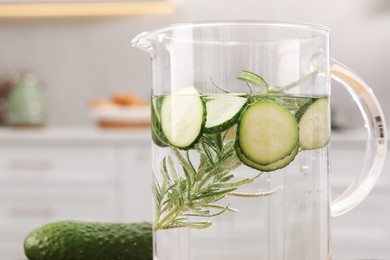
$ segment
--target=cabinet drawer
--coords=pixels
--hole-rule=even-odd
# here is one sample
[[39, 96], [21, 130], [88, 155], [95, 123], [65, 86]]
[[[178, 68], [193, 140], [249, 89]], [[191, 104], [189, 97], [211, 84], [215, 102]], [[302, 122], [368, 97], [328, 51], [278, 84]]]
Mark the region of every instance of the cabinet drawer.
[[153, 207], [152, 198], [152, 173], [150, 168], [151, 162], [151, 152], [149, 147], [145, 148], [137, 149], [124, 149], [123, 154], [123, 173], [122, 177], [123, 181], [122, 194], [124, 201], [123, 215], [125, 221], [152, 221], [152, 211]]
[[25, 226], [38, 225], [52, 221], [62, 219], [86, 220], [95, 221], [114, 221], [116, 218], [116, 209], [118, 205], [116, 205], [116, 193], [114, 189], [108, 188], [70, 189], [72, 188], [62, 189], [4, 189], [0, 190], [0, 229], [9, 228], [16, 230]]
[[109, 179], [114, 179], [115, 155], [114, 149], [107, 147], [97, 149], [93, 147], [69, 147], [65, 146], [53, 147], [36, 147], [31, 146], [19, 147], [4, 147], [0, 148], [0, 182], [29, 182], [57, 182], [61, 183], [72, 182], [105, 182]]
[[[23, 259], [23, 242], [25, 237], [33, 230], [45, 224], [60, 220], [110, 221], [116, 221], [117, 215], [116, 192], [112, 189], [103, 188], [89, 189], [69, 189], [0, 189], [0, 259]], [[9, 258], [10, 254], [14, 257]]]

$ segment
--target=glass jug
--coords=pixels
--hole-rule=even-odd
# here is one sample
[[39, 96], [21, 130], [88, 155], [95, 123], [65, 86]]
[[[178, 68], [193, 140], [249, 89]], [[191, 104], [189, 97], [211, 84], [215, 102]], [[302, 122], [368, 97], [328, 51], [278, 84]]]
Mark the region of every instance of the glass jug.
[[[154, 210], [154, 260], [235, 260], [240, 259], [267, 260], [327, 260], [332, 258], [330, 246], [330, 217], [344, 214], [361, 202], [372, 189], [382, 170], [386, 154], [386, 129], [382, 110], [370, 88], [353, 72], [338, 62], [330, 58], [329, 29], [322, 26], [294, 23], [245, 21], [177, 24], [163, 29], [140, 34], [132, 41], [132, 45], [148, 52], [151, 56], [153, 80], [152, 97], [153, 174]], [[330, 195], [328, 156], [328, 144], [330, 136], [330, 110], [329, 99], [331, 78], [343, 83], [356, 102], [364, 118], [368, 134], [366, 157], [363, 168], [354, 182], [340, 197], [332, 199]]]

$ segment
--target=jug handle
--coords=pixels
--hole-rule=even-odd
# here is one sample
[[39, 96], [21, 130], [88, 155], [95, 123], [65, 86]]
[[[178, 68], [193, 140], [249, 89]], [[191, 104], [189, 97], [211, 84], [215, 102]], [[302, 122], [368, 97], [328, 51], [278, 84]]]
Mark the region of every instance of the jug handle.
[[367, 132], [367, 138], [365, 158], [361, 171], [358, 175], [353, 183], [338, 197], [331, 202], [331, 216], [340, 216], [357, 206], [371, 191], [378, 179], [382, 171], [385, 162], [387, 150], [387, 137], [385, 119], [381, 108], [377, 99], [368, 85], [347, 67], [332, 59], [331, 77], [342, 84], [352, 96], [362, 114]]

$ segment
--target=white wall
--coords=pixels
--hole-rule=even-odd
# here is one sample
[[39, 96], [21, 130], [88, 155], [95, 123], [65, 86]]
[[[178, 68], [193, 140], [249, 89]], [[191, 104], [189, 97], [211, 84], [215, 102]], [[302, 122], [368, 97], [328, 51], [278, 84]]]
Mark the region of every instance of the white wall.
[[[149, 30], [179, 22], [199, 20], [242, 19], [298, 21], [323, 24], [330, 27], [332, 31], [332, 51], [334, 57], [350, 66], [366, 80], [377, 94], [386, 112], [390, 110], [390, 103], [386, 100], [390, 95], [387, 85], [390, 68], [390, 3], [386, 0], [367, 1], [363, 0], [330, 0], [324, 1], [302, 0], [229, 0], [177, 0], [178, 10], [174, 15], [137, 16], [87, 19], [48, 19], [0, 20], [0, 71], [30, 70], [43, 80], [46, 86], [46, 95], [50, 110], [49, 125], [86, 125], [91, 124], [87, 109], [89, 100], [94, 97], [104, 97], [118, 91], [134, 91], [145, 97], [149, 95], [150, 68], [148, 55], [129, 46], [131, 39], [140, 32]], [[341, 91], [334, 89], [335, 101], [339, 103], [340, 111], [350, 112], [349, 102], [344, 102]]]

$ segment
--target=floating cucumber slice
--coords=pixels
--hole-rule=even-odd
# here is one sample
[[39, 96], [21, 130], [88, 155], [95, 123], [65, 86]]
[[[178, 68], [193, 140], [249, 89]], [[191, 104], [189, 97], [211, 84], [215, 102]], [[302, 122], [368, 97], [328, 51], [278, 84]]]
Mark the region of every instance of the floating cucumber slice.
[[265, 99], [256, 102], [247, 107], [242, 113], [238, 123], [237, 140], [239, 148], [246, 158], [256, 163], [265, 166], [280, 160], [291, 154], [298, 144], [298, 138], [299, 134], [298, 125], [294, 115], [281, 105], [274, 101]]
[[282, 159], [279, 160], [273, 163], [266, 165], [261, 165], [254, 162], [245, 157], [245, 155], [241, 152], [240, 148], [236, 146], [236, 152], [239, 159], [246, 165], [250, 167], [261, 171], [268, 172], [273, 171], [284, 168], [285, 167], [293, 161], [298, 152], [300, 146], [296, 146], [292, 152], [288, 155]]
[[237, 94], [219, 94], [217, 95], [207, 96], [206, 104], [207, 114], [207, 118], [205, 128], [205, 133], [218, 133], [226, 130], [236, 124], [241, 112], [244, 108], [247, 102], [247, 97]]
[[302, 149], [306, 150], [310, 150], [325, 147], [329, 141], [330, 135], [330, 125], [329, 104], [328, 97], [322, 97], [324, 98], [313, 99], [309, 101], [297, 112], [296, 116], [299, 121], [299, 144]]
[[160, 111], [159, 107], [161, 107], [162, 96], [158, 97], [157, 97], [152, 100], [152, 111], [151, 115], [152, 119], [151, 125], [152, 131], [152, 140], [156, 145], [161, 147], [165, 147], [169, 146], [169, 143], [167, 139], [162, 132], [160, 120], [161, 117], [159, 111]]
[[191, 86], [183, 89], [163, 98], [161, 105], [161, 110], [160, 114], [161, 120], [161, 126], [163, 134], [171, 145], [183, 149], [187, 149], [192, 147], [199, 139], [203, 132], [206, 120], [206, 106], [204, 101], [197, 89]]

